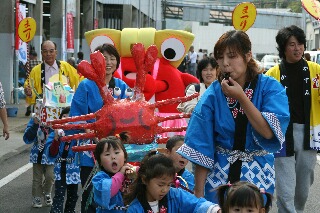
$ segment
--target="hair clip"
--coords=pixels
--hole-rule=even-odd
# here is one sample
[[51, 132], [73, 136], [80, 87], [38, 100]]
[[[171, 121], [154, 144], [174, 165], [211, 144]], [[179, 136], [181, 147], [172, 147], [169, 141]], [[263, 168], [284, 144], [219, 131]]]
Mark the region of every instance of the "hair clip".
[[264, 188], [260, 188], [260, 192], [261, 194], [265, 194], [266, 192]]

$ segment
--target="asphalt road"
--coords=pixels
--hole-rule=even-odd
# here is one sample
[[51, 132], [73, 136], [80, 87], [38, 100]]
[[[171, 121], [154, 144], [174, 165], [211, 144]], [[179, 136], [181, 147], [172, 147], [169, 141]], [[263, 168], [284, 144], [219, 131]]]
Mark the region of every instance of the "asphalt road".
[[[28, 164], [29, 158], [29, 148], [18, 155], [0, 163], [0, 212], [3, 213], [50, 213], [50, 207], [45, 206], [45, 205], [41, 208], [32, 208], [32, 170], [31, 164]], [[1, 187], [2, 180], [10, 174], [15, 174], [14, 172], [21, 168], [27, 170], [21, 174], [11, 181], [5, 185]], [[76, 211], [80, 213], [80, 200], [79, 198], [77, 205]]]

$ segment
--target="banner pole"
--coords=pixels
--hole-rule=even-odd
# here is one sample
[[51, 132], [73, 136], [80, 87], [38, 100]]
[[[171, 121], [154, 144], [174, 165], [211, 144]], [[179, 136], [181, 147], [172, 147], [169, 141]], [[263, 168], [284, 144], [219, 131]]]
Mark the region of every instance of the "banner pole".
[[20, 39], [18, 35], [19, 17], [19, 0], [16, 0], [16, 7], [15, 30], [15, 65], [14, 82], [14, 87], [13, 91], [14, 97], [14, 104], [19, 104], [18, 86], [19, 70], [19, 41]]

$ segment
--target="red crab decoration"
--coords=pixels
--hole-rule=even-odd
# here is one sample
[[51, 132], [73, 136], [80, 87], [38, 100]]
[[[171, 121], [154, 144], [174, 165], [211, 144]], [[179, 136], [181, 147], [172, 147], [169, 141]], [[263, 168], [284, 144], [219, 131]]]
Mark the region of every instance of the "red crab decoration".
[[[150, 103], [144, 100], [143, 90], [145, 82], [145, 78], [147, 71], [151, 69], [156, 61], [158, 51], [155, 45], [150, 46], [145, 53], [145, 47], [139, 43], [133, 46], [132, 52], [138, 72], [135, 88], [133, 88], [134, 94], [132, 98], [122, 99], [114, 99], [110, 92], [106, 89], [105, 78], [105, 60], [103, 55], [99, 52], [95, 52], [90, 55], [91, 64], [87, 61], [82, 61], [78, 67], [78, 71], [87, 78], [96, 82], [103, 100], [104, 105], [101, 109], [94, 113], [57, 120], [50, 121], [54, 129], [72, 130], [79, 129], [89, 129], [94, 131], [87, 133], [83, 133], [65, 136], [60, 139], [63, 141], [67, 141], [75, 139], [88, 139], [97, 137], [99, 139], [112, 135], [118, 134], [122, 132], [128, 132], [130, 139], [129, 143], [140, 144], [146, 144], [150, 143], [155, 139], [155, 135], [166, 132], [177, 132], [186, 130], [187, 127], [162, 127], [157, 125], [163, 121], [190, 117], [190, 114], [181, 113], [177, 115], [165, 117], [160, 117], [155, 115], [155, 109], [161, 106], [183, 102], [190, 100], [198, 96], [198, 94], [186, 97], [180, 97], [161, 101], [154, 103]], [[92, 123], [86, 123], [76, 124], [67, 122], [76, 122], [89, 120], [94, 118], [96, 121]], [[93, 149], [94, 147], [88, 148]]]

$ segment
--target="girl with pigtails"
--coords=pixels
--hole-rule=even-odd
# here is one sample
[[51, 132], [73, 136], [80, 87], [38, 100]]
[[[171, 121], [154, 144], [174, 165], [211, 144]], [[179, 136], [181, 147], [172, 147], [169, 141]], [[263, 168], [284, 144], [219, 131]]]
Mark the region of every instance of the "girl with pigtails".
[[233, 184], [227, 184], [219, 186], [216, 190], [219, 203], [223, 213], [247, 212], [256, 213], [268, 213], [271, 207], [272, 203], [272, 195], [264, 190], [263, 188], [260, 189], [255, 185], [245, 181], [240, 181]]

